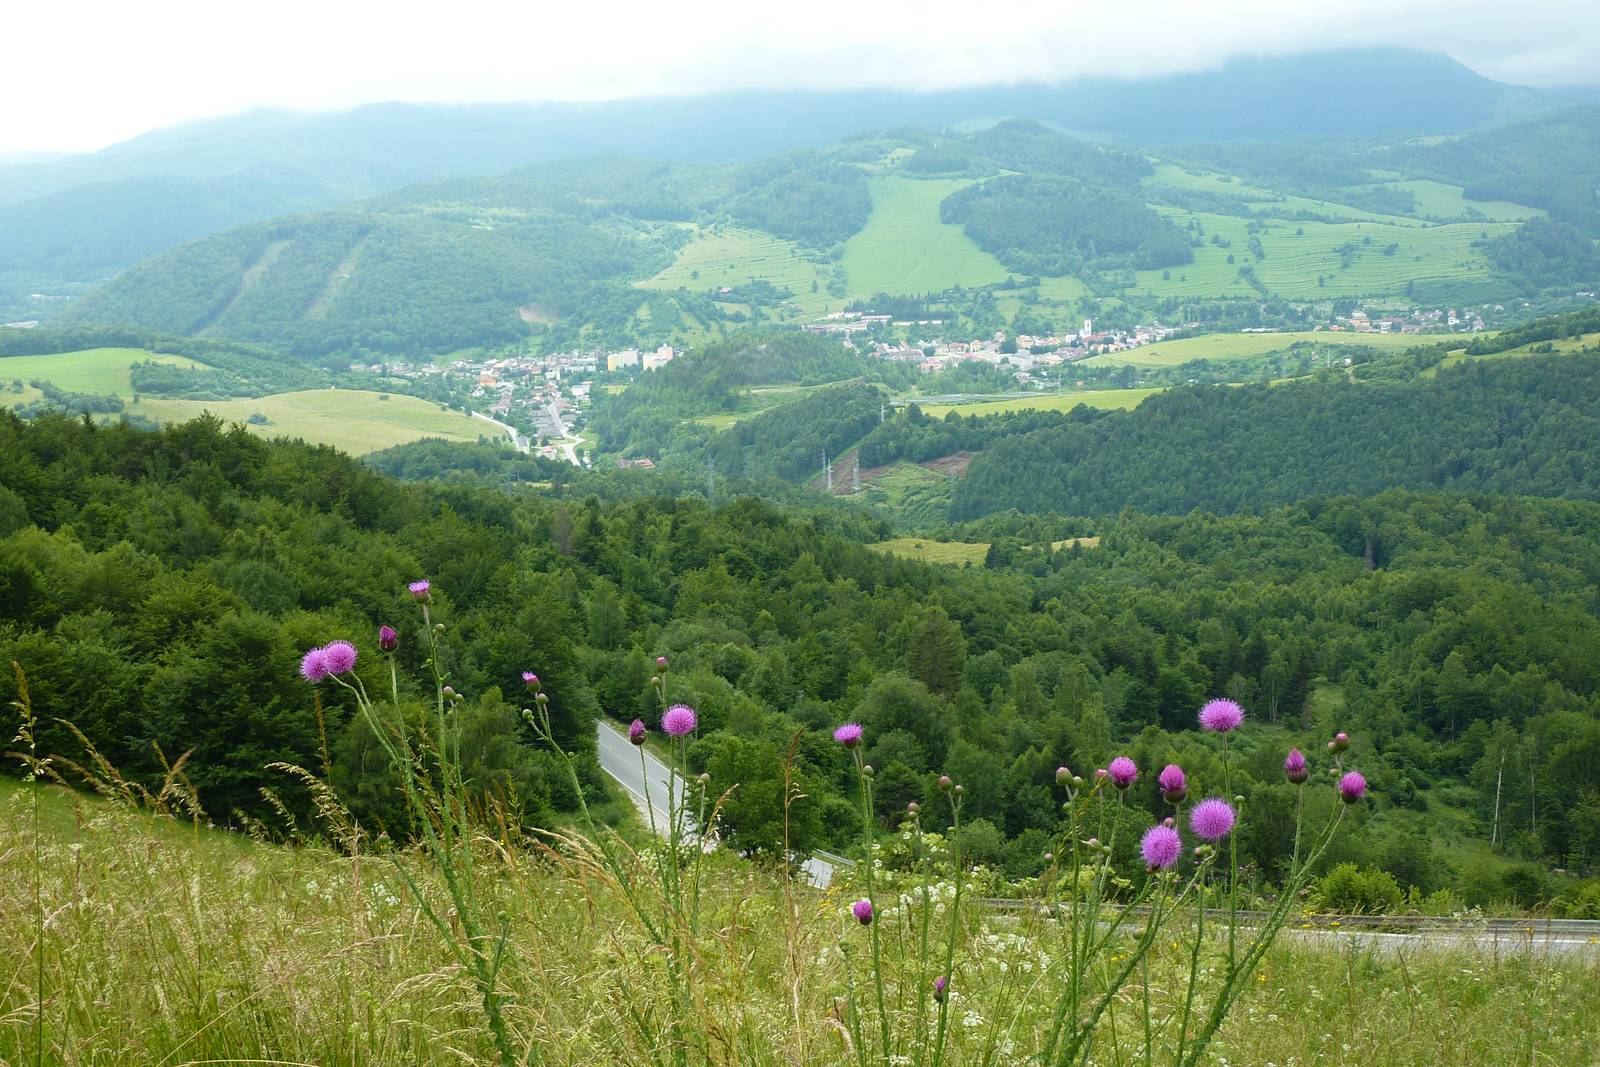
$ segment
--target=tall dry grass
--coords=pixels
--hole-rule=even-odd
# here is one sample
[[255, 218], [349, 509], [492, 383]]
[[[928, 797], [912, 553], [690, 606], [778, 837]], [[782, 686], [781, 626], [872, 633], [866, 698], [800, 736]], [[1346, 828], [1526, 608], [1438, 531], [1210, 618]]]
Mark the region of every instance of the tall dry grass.
[[[168, 1065], [245, 1062], [356, 1065], [489, 1063], [496, 1057], [478, 994], [392, 862], [379, 855], [345, 856], [319, 846], [284, 847], [46, 788], [36, 817], [28, 788], [13, 788], [0, 804], [0, 1056], [8, 1063]], [[563, 1064], [713, 1063], [810, 1067], [858, 1062], [845, 1021], [841, 944], [860, 960], [867, 935], [848, 913], [849, 893], [811, 894], [727, 855], [707, 856], [698, 935], [682, 942], [693, 997], [687, 1005], [668, 990], [666, 953], [643, 929], [609, 867], [577, 842], [554, 847], [482, 832], [474, 842], [476, 889], [491, 915], [505, 915], [511, 947], [499, 976], [511, 1038], [525, 1062]], [[1379, 948], [1288, 938], [1274, 946], [1208, 1053], [1208, 1063], [1265, 1065], [1590, 1064], [1600, 1049], [1600, 952], [1556, 953], [1421, 943]], [[1056, 935], [1040, 917], [975, 910], [958, 932], [947, 1064], [1024, 1064], [1049, 1024], [1057, 979], [1043, 972]], [[886, 1004], [906, 1033], [925, 993], [894, 961], [915, 959], [915, 910], [889, 907], [880, 916]], [[1142, 984], [1124, 986], [1088, 1058], [1097, 1065], [1143, 1062]], [[1189, 948], [1176, 936], [1151, 953], [1148, 984], [1157, 1020], [1180, 1010]], [[408, 863], [418, 890], [436, 904], [449, 898], [423, 862]], [[670, 1022], [686, 1010], [692, 1028], [685, 1047], [672, 1047]], [[657, 866], [628, 854], [627, 876], [649, 881]], [[41, 952], [36, 928], [35, 875], [45, 924]], [[1206, 948], [1217, 964], [1225, 959], [1225, 941]]]

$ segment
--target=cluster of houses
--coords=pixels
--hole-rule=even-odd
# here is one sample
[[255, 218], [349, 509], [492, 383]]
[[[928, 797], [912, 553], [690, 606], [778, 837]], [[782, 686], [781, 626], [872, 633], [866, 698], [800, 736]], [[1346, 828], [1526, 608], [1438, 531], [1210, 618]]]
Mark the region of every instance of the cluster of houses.
[[[1332, 324], [1314, 327], [1314, 331], [1409, 334], [1444, 329], [1453, 332], [1478, 332], [1487, 328], [1482, 312], [1490, 310], [1486, 304], [1482, 309], [1402, 309], [1400, 313], [1391, 310], [1388, 314], [1373, 314], [1366, 310], [1354, 310], [1349, 315], [1336, 318]], [[1503, 305], [1494, 305], [1493, 314], [1505, 311]]]
[[915, 363], [925, 372], [932, 373], [969, 361], [980, 361], [995, 365], [1005, 363], [1015, 369], [1017, 378], [1025, 383], [1034, 367], [1054, 366], [1102, 354], [1125, 351], [1162, 340], [1176, 332], [1176, 328], [1140, 325], [1129, 331], [1094, 331], [1092, 320], [1085, 319], [1082, 330], [1046, 336], [1019, 334], [1010, 345], [1004, 332], [996, 332], [992, 338], [962, 342], [939, 339], [898, 346], [876, 345], [873, 351], [884, 358]]

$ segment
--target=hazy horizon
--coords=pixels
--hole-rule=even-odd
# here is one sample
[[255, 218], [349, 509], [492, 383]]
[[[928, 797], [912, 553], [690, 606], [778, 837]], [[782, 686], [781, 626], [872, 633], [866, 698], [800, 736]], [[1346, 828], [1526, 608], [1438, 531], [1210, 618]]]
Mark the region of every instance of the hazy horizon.
[[777, 10], [743, 10], [731, 19], [726, 7], [704, 4], [669, 9], [629, 4], [573, 10], [525, 10], [486, 0], [459, 5], [446, 23], [416, 2], [386, 6], [379, 22], [367, 7], [329, 8], [291, 0], [266, 23], [185, 0], [139, 10], [96, 3], [70, 12], [42, 4], [13, 16], [13, 41], [70, 41], [75, 74], [60, 79], [60, 48], [19, 48], [0, 74], [0, 99], [13, 101], [0, 124], [0, 153], [93, 151], [158, 128], [265, 108], [317, 113], [376, 103], [528, 103], [684, 96], [739, 90], [941, 90], [1024, 83], [1062, 84], [1089, 77], [1136, 80], [1219, 69], [1232, 59], [1379, 46], [1444, 53], [1487, 79], [1539, 88], [1600, 84], [1600, 21], [1591, 5], [1555, 0], [1519, 6], [1408, 0], [1397, 5], [1358, 0], [1290, 9], [1238, 0], [1201, 7], [1157, 0], [1107, 7], [1022, 0], [985, 8], [981, 22], [955, 3], [821, 4], [804, 21]]

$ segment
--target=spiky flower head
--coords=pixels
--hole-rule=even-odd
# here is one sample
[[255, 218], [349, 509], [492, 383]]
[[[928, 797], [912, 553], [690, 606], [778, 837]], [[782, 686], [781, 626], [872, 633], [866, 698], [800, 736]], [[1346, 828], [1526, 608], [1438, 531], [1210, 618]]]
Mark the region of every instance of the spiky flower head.
[[348, 673], [355, 665], [358, 653], [354, 645], [344, 640], [336, 640], [323, 647], [323, 662], [328, 674], [337, 675]]
[[663, 656], [658, 656], [655, 661], [655, 664], [658, 671], [665, 672], [668, 668], [668, 660]]
[[696, 715], [693, 709], [686, 705], [677, 704], [669, 707], [662, 717], [661, 727], [665, 732], [674, 737], [682, 737], [694, 731], [696, 727]]
[[326, 664], [324, 650], [320, 647], [309, 650], [303, 657], [300, 669], [301, 674], [305, 679], [314, 684], [324, 679], [330, 673]]
[[1138, 776], [1138, 768], [1133, 760], [1125, 756], [1120, 756], [1109, 763], [1108, 772], [1114, 786], [1120, 790], [1124, 790], [1131, 786]]
[[1055, 773], [1055, 779], [1058, 785], [1066, 786], [1071, 782], [1072, 774], [1069, 768], [1064, 767], [1058, 767]]
[[874, 914], [872, 902], [868, 899], [864, 898], [855, 902], [852, 906], [852, 912], [855, 918], [863, 925], [869, 925], [873, 920]]
[[1336, 735], [1333, 743], [1336, 751], [1341, 752], [1347, 751], [1350, 746], [1350, 740], [1348, 734], [1340, 731]]
[[946, 977], [941, 975], [934, 980], [933, 987], [933, 999], [937, 1002], [941, 1003], [945, 1001], [948, 982]]
[[1190, 815], [1191, 827], [1197, 835], [1208, 841], [1216, 841], [1227, 835], [1234, 827], [1236, 820], [1236, 813], [1233, 807], [1223, 799], [1213, 797], [1202, 801], [1193, 808]]
[[1181, 838], [1175, 830], [1165, 825], [1155, 825], [1146, 832], [1141, 841], [1141, 853], [1149, 870], [1168, 869], [1175, 864], [1182, 850]]
[[379, 634], [379, 645], [381, 650], [386, 653], [395, 651], [398, 644], [397, 632], [391, 627], [385, 625], [380, 627]]
[[636, 746], [640, 746], [644, 744], [646, 733], [646, 728], [642, 720], [636, 719], [628, 727], [627, 735], [630, 742]]
[[521, 676], [526, 688], [531, 691], [537, 691], [540, 685], [539, 679], [535, 673], [528, 671], [524, 671]]
[[1307, 781], [1309, 777], [1307, 762], [1303, 754], [1297, 749], [1292, 749], [1284, 763], [1285, 772], [1290, 783], [1299, 785]]
[[1342, 799], [1347, 804], [1353, 804], [1359, 801], [1364, 796], [1367, 789], [1367, 783], [1363, 776], [1357, 772], [1352, 771], [1345, 774], [1338, 783], [1338, 789]]
[[1159, 773], [1158, 782], [1164, 797], [1168, 802], [1176, 804], [1182, 801], [1186, 794], [1186, 778], [1182, 768], [1174, 764], [1169, 764]]
[[837, 727], [833, 734], [835, 740], [848, 749], [854, 749], [860, 744], [863, 734], [863, 727], [855, 723], [847, 723]]
[[431, 602], [430, 585], [429, 581], [425, 580], [419, 580], [409, 584], [408, 589], [417, 602], [426, 604]]
[[1207, 703], [1199, 713], [1199, 722], [1203, 729], [1216, 732], [1225, 732], [1238, 729], [1244, 720], [1244, 710], [1234, 701], [1226, 699], [1217, 699]]

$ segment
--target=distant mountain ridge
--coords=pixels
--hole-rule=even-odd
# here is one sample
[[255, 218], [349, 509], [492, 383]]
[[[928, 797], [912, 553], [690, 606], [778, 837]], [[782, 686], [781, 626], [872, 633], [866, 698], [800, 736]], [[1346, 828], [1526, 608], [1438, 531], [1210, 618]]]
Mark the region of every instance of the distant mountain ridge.
[[877, 90], [839, 92], [755, 91], [586, 103], [437, 105], [375, 104], [327, 115], [265, 110], [156, 130], [92, 154], [14, 163], [0, 155], [0, 316], [38, 317], [28, 294], [75, 295], [137, 261], [182, 242], [238, 224], [287, 213], [325, 209], [431, 178], [496, 174], [538, 162], [603, 152], [692, 162], [738, 162], [795, 148], [828, 146], [857, 131], [915, 125], [934, 129], [1022, 116], [1095, 138], [1141, 142], [1254, 138], [1327, 138], [1411, 131], [1437, 133], [1466, 130], [1570, 101], [1571, 94], [1543, 93], [1494, 82], [1441, 55], [1400, 49], [1373, 49], [1234, 59], [1217, 71], [1144, 80], [1084, 79], [1058, 85], [1004, 85], [923, 94]]

